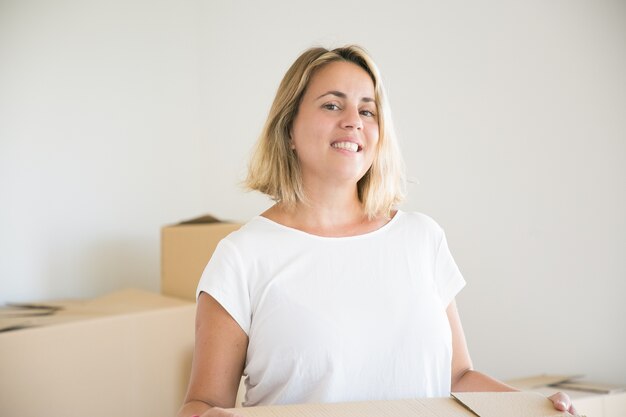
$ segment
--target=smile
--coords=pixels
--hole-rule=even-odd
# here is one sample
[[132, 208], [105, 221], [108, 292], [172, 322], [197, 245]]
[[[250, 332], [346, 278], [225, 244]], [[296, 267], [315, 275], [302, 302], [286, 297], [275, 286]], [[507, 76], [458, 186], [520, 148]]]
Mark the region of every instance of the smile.
[[334, 148], [335, 148], [347, 150], [353, 152], [358, 152], [362, 150], [362, 148], [359, 144], [352, 142], [347, 141], [343, 141], [341, 142], [335, 142], [330, 145]]

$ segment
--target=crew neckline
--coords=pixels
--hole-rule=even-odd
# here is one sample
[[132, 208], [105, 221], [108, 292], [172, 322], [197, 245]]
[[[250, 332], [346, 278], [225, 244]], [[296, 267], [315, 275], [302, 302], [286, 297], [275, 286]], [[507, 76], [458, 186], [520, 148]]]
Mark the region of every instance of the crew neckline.
[[257, 215], [252, 219], [257, 219], [274, 226], [292, 233], [299, 234], [306, 237], [324, 240], [331, 240], [336, 241], [340, 240], [359, 239], [366, 238], [375, 234], [382, 233], [387, 229], [391, 227], [404, 212], [400, 210], [397, 210], [391, 219], [386, 223], [377, 229], [365, 233], [349, 236], [326, 236], [318, 235], [288, 226], [282, 224], [261, 215]]

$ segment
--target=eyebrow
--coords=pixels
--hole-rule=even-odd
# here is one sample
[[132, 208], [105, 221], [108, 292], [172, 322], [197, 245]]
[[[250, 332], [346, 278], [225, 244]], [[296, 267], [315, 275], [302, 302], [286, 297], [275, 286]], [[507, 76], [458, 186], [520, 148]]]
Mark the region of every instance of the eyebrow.
[[[343, 99], [348, 98], [346, 94], [342, 92], [334, 90], [332, 90], [323, 94], [316, 98], [316, 100], [328, 95], [332, 95]], [[360, 99], [363, 102], [375, 102], [374, 98], [368, 97], [364, 97]]]

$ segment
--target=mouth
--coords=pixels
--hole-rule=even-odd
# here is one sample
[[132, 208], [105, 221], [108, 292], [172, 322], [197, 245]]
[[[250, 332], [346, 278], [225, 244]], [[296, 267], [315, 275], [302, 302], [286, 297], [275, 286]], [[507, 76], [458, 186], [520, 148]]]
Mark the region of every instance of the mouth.
[[363, 150], [363, 146], [355, 142], [347, 141], [336, 141], [338, 142], [333, 142], [331, 145], [333, 148], [346, 150], [352, 152], [359, 152]]

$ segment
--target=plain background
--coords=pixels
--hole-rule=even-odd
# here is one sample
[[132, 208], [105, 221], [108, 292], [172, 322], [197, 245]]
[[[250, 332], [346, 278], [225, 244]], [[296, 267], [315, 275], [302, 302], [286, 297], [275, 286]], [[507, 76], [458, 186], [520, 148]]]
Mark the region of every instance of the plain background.
[[605, 0], [453, 1], [357, 2], [270, 0], [260, 2], [152, 0], [2, 0], [0, 12], [0, 302], [93, 296], [129, 286], [159, 291], [159, 233], [162, 226], [207, 213], [243, 222], [269, 206], [267, 198], [241, 189], [247, 161], [282, 74], [302, 50], [315, 44], [333, 47], [349, 43], [362, 44], [375, 58], [385, 79], [411, 182], [404, 210], [419, 210], [435, 218], [446, 230], [451, 249], [469, 284], [457, 299], [476, 368], [507, 379], [540, 373], [586, 374], [592, 380], [626, 384], [626, 301], [626, 2]]

